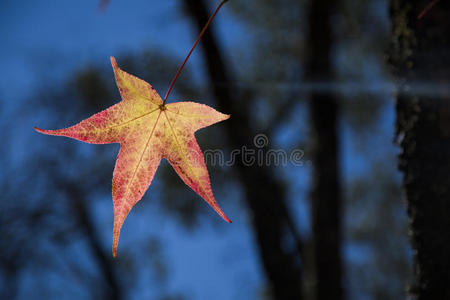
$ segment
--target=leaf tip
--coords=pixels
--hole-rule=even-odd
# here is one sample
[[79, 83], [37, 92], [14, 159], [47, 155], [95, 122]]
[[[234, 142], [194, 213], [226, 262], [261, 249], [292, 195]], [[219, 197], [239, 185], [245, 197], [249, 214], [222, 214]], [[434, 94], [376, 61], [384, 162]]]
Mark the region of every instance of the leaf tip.
[[220, 215], [225, 221], [231, 224], [233, 222], [222, 212]]
[[51, 130], [41, 129], [35, 126], [32, 128], [38, 132], [43, 134], [50, 135], [63, 135], [65, 134], [61, 134], [58, 130]]
[[115, 58], [112, 56], [110, 56], [111, 63], [114, 69], [115, 67], [116, 69], [117, 65]]
[[113, 258], [116, 258], [117, 256], [118, 238], [118, 236], [115, 232], [113, 235], [113, 241], [112, 252]]
[[45, 133], [45, 130], [39, 128], [35, 126], [34, 125], [33, 129], [38, 132], [41, 133]]

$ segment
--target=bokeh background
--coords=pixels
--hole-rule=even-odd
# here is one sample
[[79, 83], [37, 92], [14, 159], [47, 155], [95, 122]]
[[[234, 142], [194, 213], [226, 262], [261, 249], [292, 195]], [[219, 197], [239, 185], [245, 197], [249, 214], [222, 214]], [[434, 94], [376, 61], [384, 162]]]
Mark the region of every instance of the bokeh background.
[[[215, 197], [234, 224], [226, 224], [196, 194], [183, 184], [167, 162], [162, 162], [146, 195], [131, 211], [122, 230], [117, 259], [111, 256], [113, 213], [111, 197], [111, 179], [119, 145], [90, 145], [68, 139], [37, 134], [32, 127], [49, 128], [67, 127], [119, 101], [109, 57], [115, 56], [121, 69], [148, 81], [162, 96], [208, 16], [219, 1], [166, 0], [59, 1], [53, 0], [25, 1], [3, 0], [0, 4], [0, 141], [0, 299], [279, 299], [284, 289], [288, 300], [300, 287], [306, 299], [312, 299], [320, 265], [316, 257], [328, 257], [332, 262], [346, 299], [403, 299], [411, 276], [412, 252], [408, 243], [406, 206], [402, 201], [394, 140], [394, 86], [386, 59], [390, 30], [387, 0], [354, 1], [342, 0], [313, 9], [313, 1], [231, 0], [223, 7], [179, 78], [169, 101], [191, 100], [209, 105], [231, 115], [231, 119], [196, 133], [201, 149], [222, 149], [226, 156], [243, 146], [252, 148], [255, 135], [264, 133], [270, 143], [263, 149], [303, 150], [302, 164], [254, 166], [212, 164], [208, 166]], [[334, 237], [331, 248], [318, 249], [317, 234], [322, 229]], [[320, 196], [326, 199], [319, 209], [314, 204]], [[322, 128], [327, 138], [319, 138]]]

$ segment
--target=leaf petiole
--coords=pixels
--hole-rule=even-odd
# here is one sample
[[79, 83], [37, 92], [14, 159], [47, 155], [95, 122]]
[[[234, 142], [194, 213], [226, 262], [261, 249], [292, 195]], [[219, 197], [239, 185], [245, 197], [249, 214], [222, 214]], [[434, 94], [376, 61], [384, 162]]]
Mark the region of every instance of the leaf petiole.
[[163, 105], [165, 104], [170, 93], [173, 87], [175, 82], [179, 76], [184, 66], [195, 48], [203, 35], [210, 24], [220, 9], [228, 0], [223, 0], [218, 6], [205, 25], [194, 43], [188, 54], [182, 64], [179, 68], [171, 83], [167, 92], [163, 100]]

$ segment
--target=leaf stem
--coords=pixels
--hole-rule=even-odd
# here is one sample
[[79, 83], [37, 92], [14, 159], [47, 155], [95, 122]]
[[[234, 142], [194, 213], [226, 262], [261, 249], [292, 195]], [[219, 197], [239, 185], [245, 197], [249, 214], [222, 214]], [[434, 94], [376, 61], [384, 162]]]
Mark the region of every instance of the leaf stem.
[[182, 64], [179, 68], [170, 85], [168, 91], [167, 91], [163, 101], [163, 105], [165, 104], [170, 93], [173, 87], [175, 82], [179, 76], [184, 66], [195, 48], [203, 35], [210, 24], [220, 9], [228, 0], [222, 0], [222, 1], [211, 16], [206, 24], [203, 28], [193, 45], [185, 59]]
[[430, 2], [419, 14], [417, 18], [420, 20], [421, 19], [422, 19], [425, 14], [434, 7], [435, 3], [436, 5], [438, 1], [439, 3], [439, 0], [434, 0]]

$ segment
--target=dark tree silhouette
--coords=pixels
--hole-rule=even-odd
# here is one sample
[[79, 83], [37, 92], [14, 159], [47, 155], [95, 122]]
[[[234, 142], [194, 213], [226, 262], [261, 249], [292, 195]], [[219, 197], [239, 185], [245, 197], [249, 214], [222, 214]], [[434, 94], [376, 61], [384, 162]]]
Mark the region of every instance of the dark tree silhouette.
[[[313, 144], [312, 157], [313, 178], [311, 195], [312, 219], [315, 282], [315, 298], [321, 300], [333, 299], [338, 300], [343, 298], [342, 279], [341, 244], [341, 188], [339, 170], [338, 104], [336, 98], [331, 92], [325, 90], [312, 93], [310, 99], [310, 118]], [[333, 82], [333, 69], [331, 61], [333, 44], [331, 18], [336, 9], [337, 0], [312, 0], [310, 4], [308, 16], [309, 26], [307, 43], [309, 52], [306, 61], [306, 77], [312, 82]]]
[[[399, 168], [404, 173], [403, 186], [408, 207], [411, 239], [414, 250], [414, 281], [409, 290], [414, 299], [450, 299], [450, 236], [449, 232], [450, 224], [450, 95], [448, 87], [450, 83], [450, 56], [448, 52], [450, 45], [449, 33], [450, 29], [450, 4], [447, 0], [440, 2], [419, 21], [417, 17], [430, 0], [420, 1], [392, 0], [391, 5], [392, 34], [391, 59], [395, 68], [395, 74], [404, 80], [400, 86], [396, 104], [397, 116], [397, 135], [401, 151], [399, 157]], [[419, 89], [417, 85], [426, 81], [437, 88], [430, 93], [415, 93]], [[413, 92], [408, 92], [408, 88], [413, 88]]]

